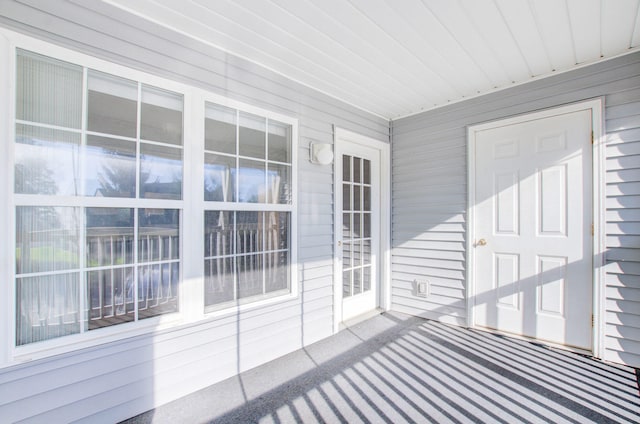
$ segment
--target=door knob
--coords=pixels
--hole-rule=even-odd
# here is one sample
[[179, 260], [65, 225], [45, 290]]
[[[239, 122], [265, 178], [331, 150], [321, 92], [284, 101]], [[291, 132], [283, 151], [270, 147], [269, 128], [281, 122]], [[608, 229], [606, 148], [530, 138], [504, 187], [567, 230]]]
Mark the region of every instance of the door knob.
[[487, 243], [488, 242], [484, 239], [480, 239], [477, 243], [478, 246], [485, 246]]

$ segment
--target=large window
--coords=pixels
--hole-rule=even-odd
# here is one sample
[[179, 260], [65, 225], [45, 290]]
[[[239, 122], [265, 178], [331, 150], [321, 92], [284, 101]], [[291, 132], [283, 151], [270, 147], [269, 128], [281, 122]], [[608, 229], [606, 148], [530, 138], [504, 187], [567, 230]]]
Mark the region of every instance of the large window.
[[211, 311], [218, 315], [295, 296], [295, 139], [297, 135], [296, 120], [217, 97], [210, 93], [60, 49], [62, 60], [17, 48], [15, 66], [16, 74], [12, 202], [15, 256], [11, 293], [15, 318], [13, 329], [17, 351], [29, 353], [71, 349], [66, 342], [116, 339], [130, 329], [140, 331], [203, 319]]
[[278, 121], [228, 108], [208, 103], [205, 106], [205, 140], [204, 167], [205, 175], [204, 198], [206, 202], [204, 255], [205, 259], [205, 305], [210, 309], [218, 309], [227, 305], [247, 302], [288, 292], [291, 286], [289, 267], [291, 256], [290, 234], [292, 206], [292, 126]]
[[25, 51], [17, 51], [15, 169], [16, 281], [16, 346], [24, 345], [178, 311], [180, 271], [180, 218], [183, 176], [183, 95]]

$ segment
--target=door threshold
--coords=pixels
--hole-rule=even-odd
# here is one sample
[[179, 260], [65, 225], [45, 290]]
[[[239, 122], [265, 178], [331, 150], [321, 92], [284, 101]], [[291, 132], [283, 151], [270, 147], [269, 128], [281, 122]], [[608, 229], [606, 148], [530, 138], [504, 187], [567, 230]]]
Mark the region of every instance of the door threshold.
[[356, 316], [349, 319], [340, 323], [339, 330], [340, 331], [358, 324], [369, 319], [381, 314], [385, 311], [381, 308], [377, 308], [372, 310]]
[[525, 341], [531, 343], [550, 348], [568, 351], [574, 353], [591, 357], [595, 357], [592, 350], [569, 345], [565, 345], [535, 338], [499, 330], [488, 327], [478, 326], [473, 326], [472, 329], [486, 332], [502, 336], [510, 337], [516, 339]]

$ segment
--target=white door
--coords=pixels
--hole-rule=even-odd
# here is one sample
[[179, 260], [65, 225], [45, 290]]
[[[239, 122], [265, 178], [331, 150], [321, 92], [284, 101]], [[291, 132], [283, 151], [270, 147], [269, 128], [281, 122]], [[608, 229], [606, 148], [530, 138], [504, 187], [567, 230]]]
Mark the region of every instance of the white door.
[[338, 231], [337, 238], [337, 253], [340, 272], [338, 276], [340, 297], [341, 320], [344, 321], [371, 311], [378, 307], [379, 274], [380, 214], [380, 150], [342, 140], [338, 140], [336, 163], [336, 172], [341, 186], [336, 187], [336, 218]]
[[592, 217], [591, 110], [584, 110], [478, 131], [475, 135], [475, 197], [473, 246], [474, 262], [474, 320], [477, 325], [553, 343], [591, 350], [592, 304]]

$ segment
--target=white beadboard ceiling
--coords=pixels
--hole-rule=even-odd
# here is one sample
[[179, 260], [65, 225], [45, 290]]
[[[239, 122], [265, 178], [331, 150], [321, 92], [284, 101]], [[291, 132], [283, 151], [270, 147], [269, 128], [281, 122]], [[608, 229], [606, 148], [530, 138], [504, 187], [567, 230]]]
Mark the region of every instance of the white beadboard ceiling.
[[630, 52], [640, 46], [640, 0], [133, 0], [102, 0], [107, 3], [233, 54], [255, 62], [296, 81], [387, 119], [395, 119]]

